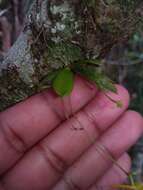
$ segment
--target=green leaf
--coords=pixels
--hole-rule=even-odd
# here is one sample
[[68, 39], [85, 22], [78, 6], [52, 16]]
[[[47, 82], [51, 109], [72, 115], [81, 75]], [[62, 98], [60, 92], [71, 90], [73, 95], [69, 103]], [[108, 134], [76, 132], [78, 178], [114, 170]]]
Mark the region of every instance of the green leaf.
[[113, 188], [122, 189], [126, 190], [124, 189], [131, 190], [143, 190], [143, 184], [138, 184], [140, 183], [133, 185], [125, 185], [127, 184], [123, 185], [125, 184], [121, 185], [113, 185]]
[[101, 71], [99, 67], [99, 69], [93, 66], [90, 66], [86, 65], [86, 66], [82, 64], [78, 63], [76, 65], [76, 63], [72, 65], [72, 69], [77, 73], [78, 73], [83, 76], [87, 79], [93, 82], [95, 82], [98, 88], [105, 91], [110, 91], [116, 93], [117, 93], [117, 90], [111, 79], [110, 79], [102, 72]]
[[61, 71], [59, 71], [57, 75], [53, 81], [53, 88], [58, 95], [63, 97], [64, 96], [70, 95], [71, 92], [73, 88], [74, 80], [74, 75], [72, 71], [68, 68], [66, 68], [62, 69]]
[[102, 90], [103, 90], [107, 91], [105, 90], [110, 91], [116, 93], [117, 93], [117, 90], [111, 79], [110, 79], [105, 75], [102, 73], [98, 73], [98, 79], [96, 79], [97, 86]]
[[52, 81], [54, 80], [58, 73], [61, 69], [57, 69], [57, 70], [50, 72], [47, 73], [46, 76], [45, 76], [39, 80], [39, 83], [37, 87], [37, 91], [39, 91], [39, 92], [50, 87], [51, 87]]
[[62, 70], [60, 69], [50, 72], [40, 80], [40, 84], [42, 85], [46, 85], [44, 86], [49, 85], [50, 85], [55, 78], [59, 72], [60, 71]]
[[97, 66], [97, 67], [101, 66], [102, 62], [100, 59], [84, 59], [82, 60], [83, 59], [79, 60], [78, 59], [77, 63], [82, 64], [88, 65]]

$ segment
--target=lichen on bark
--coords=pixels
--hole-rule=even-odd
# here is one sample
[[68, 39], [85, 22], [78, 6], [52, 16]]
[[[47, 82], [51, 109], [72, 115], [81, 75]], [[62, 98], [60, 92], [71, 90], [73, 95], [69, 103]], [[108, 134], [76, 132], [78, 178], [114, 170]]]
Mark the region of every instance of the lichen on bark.
[[136, 27], [138, 27], [142, 18], [141, 11], [142, 1], [138, 0], [137, 1], [129, 0], [124, 1], [120, 0], [117, 1], [111, 0], [102, 1], [104, 0], [54, 0], [35, 0], [30, 9], [26, 19], [23, 31], [14, 45], [6, 55], [3, 62], [0, 63], [0, 97], [1, 101], [0, 106], [1, 111], [10, 106], [30, 96], [43, 89], [43, 80], [46, 76], [46, 85], [44, 79], [44, 86], [50, 87], [51, 81], [47, 76], [52, 72], [66, 65], [69, 65], [80, 59], [104, 59], [113, 46], [120, 41], [126, 42]]

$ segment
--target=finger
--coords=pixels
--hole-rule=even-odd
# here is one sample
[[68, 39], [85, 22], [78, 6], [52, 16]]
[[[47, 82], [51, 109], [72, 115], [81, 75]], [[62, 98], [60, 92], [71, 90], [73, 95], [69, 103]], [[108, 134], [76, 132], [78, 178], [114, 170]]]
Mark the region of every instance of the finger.
[[0, 190], [4, 190], [2, 186], [0, 184]]
[[[104, 175], [97, 183], [90, 188], [88, 189], [91, 190], [110, 190], [115, 188], [112, 188], [116, 185], [117, 185], [121, 184], [127, 180], [127, 176], [128, 177], [126, 173], [127, 173], [129, 173], [131, 165], [131, 160], [128, 154], [126, 153], [125, 153], [117, 160], [117, 164], [114, 164]], [[127, 172], [125, 173], [124, 170], [125, 171]], [[119, 165], [120, 167], [117, 166]], [[119, 168], [121, 167], [122, 169]]]
[[[42, 142], [42, 146], [47, 147], [54, 152], [61, 158], [64, 160], [66, 160], [66, 164], [69, 165], [75, 160], [93, 143], [97, 140], [97, 139], [104, 131], [108, 127], [122, 114], [128, 105], [129, 102], [128, 93], [123, 87], [119, 86], [117, 87], [118, 91], [118, 96], [114, 94], [110, 95], [117, 99], [121, 99], [123, 103], [123, 107], [119, 108], [112, 102], [106, 97], [104, 96], [103, 92], [99, 93], [102, 95], [96, 97], [82, 110], [78, 113], [74, 115], [71, 119], [66, 122], [60, 127], [58, 128]], [[100, 112], [99, 116], [100, 115], [102, 115], [102, 119], [106, 118], [108, 124], [106, 127], [103, 123], [103, 125], [99, 125], [101, 120], [96, 120], [96, 117], [93, 117], [96, 109], [97, 112], [97, 106], [99, 109], [98, 113]], [[104, 111], [104, 112], [99, 108], [100, 107], [95, 105], [98, 105], [103, 101], [107, 101], [108, 102], [107, 107], [105, 105], [104, 109], [108, 112]], [[94, 105], [95, 109], [94, 111], [93, 106]], [[109, 112], [112, 112], [112, 114], [109, 114]], [[114, 110], [114, 114], [113, 115], [113, 110]], [[80, 129], [82, 130], [77, 130]]]
[[[128, 111], [122, 116], [120, 120], [115, 123], [99, 140], [99, 141], [89, 149], [86, 153], [82, 155], [80, 159], [72, 165], [72, 166], [65, 174], [63, 179], [59, 182], [54, 190], [61, 190], [59, 189], [65, 190], [77, 188], [78, 189], [87, 189], [92, 185], [93, 185], [95, 181], [99, 180], [108, 169], [112, 166], [113, 162], [113, 157], [115, 161], [116, 160], [126, 151], [132, 146], [141, 135], [143, 130], [142, 121], [142, 117], [138, 114], [136, 112]], [[102, 147], [107, 147], [103, 149], [102, 148]]]
[[[61, 103], [61, 99], [56, 96], [51, 90], [48, 90], [36, 95], [21, 103], [20, 103], [13, 107], [1, 113], [0, 114], [0, 148], [1, 152], [0, 157], [0, 174], [2, 173], [14, 164], [24, 153], [28, 149], [36, 143], [42, 138], [44, 137], [60, 123], [64, 118], [63, 106]], [[92, 89], [88, 87], [83, 79], [77, 77], [76, 79], [74, 88], [70, 98], [72, 106], [72, 111], [75, 112], [82, 108], [86, 104], [94, 97], [97, 90], [94, 86]], [[65, 101], [65, 107], [69, 107], [69, 103]], [[57, 115], [59, 112], [62, 118]], [[51, 109], [51, 105], [53, 106]]]
[[[94, 142], [92, 140], [97, 138], [100, 134], [95, 123], [89, 119], [87, 115], [84, 111], [80, 111], [79, 113], [69, 120], [68, 120], [54, 131], [47, 137], [36, 147], [32, 150], [24, 157], [22, 161], [17, 164], [5, 177], [5, 183], [11, 186], [14, 190], [23, 188], [24, 189], [28, 189], [32, 183], [32, 189], [47, 189], [51, 187], [63, 174], [64, 170], [68, 167]], [[122, 87], [118, 87], [118, 98], [122, 99], [124, 103], [127, 99], [128, 93]], [[112, 108], [116, 112], [120, 113], [117, 117], [117, 114], [110, 116], [114, 120], [124, 111], [125, 107], [123, 106], [120, 112], [116, 110], [120, 108], [118, 108], [113, 106], [113, 102], [108, 100], [106, 96], [106, 101], [110, 102]], [[84, 130], [71, 130], [71, 127], [79, 128], [82, 124], [83, 128], [84, 126]], [[105, 96], [100, 96], [104, 101]], [[97, 102], [102, 100], [95, 98]], [[123, 104], [127, 106], [127, 102]], [[109, 108], [104, 107], [105, 110]], [[111, 119], [109, 118], [110, 122], [112, 123]], [[91, 112], [89, 108], [90, 114]], [[109, 107], [109, 102], [108, 105]]]
[[93, 119], [98, 125], [100, 129], [100, 130], [104, 130], [114, 122], [123, 112], [128, 107], [129, 103], [129, 95], [126, 89], [123, 87], [119, 85], [116, 86], [118, 90], [117, 94], [109, 92], [108, 91], [108, 96], [115, 101], [121, 101], [122, 105], [122, 108], [118, 109], [120, 108], [117, 109], [117, 105], [108, 98], [106, 97], [105, 93], [101, 92], [98, 93], [94, 101], [91, 101], [89, 106], [85, 108], [85, 111], [91, 119]]

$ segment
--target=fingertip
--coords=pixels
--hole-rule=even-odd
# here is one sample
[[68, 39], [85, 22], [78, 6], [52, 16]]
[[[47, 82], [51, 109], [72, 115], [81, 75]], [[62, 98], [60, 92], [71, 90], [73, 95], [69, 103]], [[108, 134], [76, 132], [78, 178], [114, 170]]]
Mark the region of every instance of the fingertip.
[[122, 106], [124, 107], [128, 107], [130, 100], [130, 96], [128, 91], [124, 86], [117, 84], [116, 85], [117, 93], [108, 92], [108, 95], [112, 97], [114, 100], [118, 101], [118, 100], [122, 102]]
[[71, 101], [73, 110], [74, 110], [75, 106], [77, 111], [77, 107], [81, 107], [80, 108], [84, 106], [95, 96], [97, 92], [97, 88], [96, 85], [93, 84], [89, 82], [83, 78], [77, 75], [75, 77], [75, 81], [73, 90], [71, 94]]
[[[132, 163], [131, 158], [128, 153], [124, 153], [118, 160], [118, 163], [121, 167], [122, 165], [122, 169], [123, 167], [124, 171], [126, 171], [126, 173], [125, 175], [125, 173], [125, 172], [122, 171], [121, 171], [123, 175], [121, 175], [126, 177], [128, 176], [126, 174], [128, 173], [130, 172], [131, 166], [131, 161]], [[118, 166], [113, 166], [115, 167], [119, 169]]]
[[137, 112], [132, 110], [127, 110], [129, 111], [126, 111], [124, 116], [126, 119], [127, 120], [131, 123], [133, 123], [136, 125], [132, 126], [131, 124], [132, 128], [130, 129], [134, 132], [132, 132], [132, 136], [136, 139], [137, 139], [142, 135], [143, 131], [143, 118], [141, 114]]
[[[117, 164], [114, 164], [112, 168], [109, 171], [108, 176], [110, 176], [109, 178], [116, 180], [114, 182], [114, 183], [112, 181], [112, 185], [113, 184], [120, 184], [126, 181], [128, 177], [129, 172], [130, 174], [131, 166], [131, 159], [129, 155], [127, 155], [129, 154], [125, 152], [117, 161]], [[106, 181], [108, 182], [107, 178]]]
[[[97, 95], [85, 109], [85, 110], [96, 123], [101, 130], [103, 131], [105, 130], [115, 122], [123, 113], [127, 108], [129, 104], [129, 100], [130, 100], [128, 91], [122, 86], [120, 85], [116, 85], [117, 89], [117, 93], [109, 92], [106, 93], [102, 91], [100, 91]], [[119, 101], [121, 102], [121, 107], [118, 107], [116, 103], [114, 102]]]
[[[116, 158], [120, 157], [123, 153], [131, 148], [131, 146], [133, 146], [141, 136], [143, 132], [143, 123], [142, 116], [138, 113], [134, 111], [128, 110], [130, 111], [126, 111], [111, 127], [102, 137], [102, 143], [111, 151], [115, 158]], [[109, 140], [110, 138], [110, 142]]]
[[130, 156], [126, 153], [124, 153], [117, 161], [117, 163], [112, 166], [104, 175], [97, 183], [96, 185], [96, 188], [94, 188], [95, 186], [94, 186], [89, 190], [93, 190], [98, 189], [97, 187], [109, 187], [106, 189], [110, 188], [109, 189], [113, 188], [113, 186], [124, 183], [127, 179], [128, 176], [126, 175], [130, 172], [131, 166], [131, 160]]
[[97, 89], [96, 84], [92, 83], [88, 81], [84, 78], [78, 75], [76, 75], [75, 78], [75, 82], [73, 92], [77, 90], [75, 89], [79, 90], [82, 89], [87, 90], [92, 92], [92, 90], [95, 94], [97, 91]]

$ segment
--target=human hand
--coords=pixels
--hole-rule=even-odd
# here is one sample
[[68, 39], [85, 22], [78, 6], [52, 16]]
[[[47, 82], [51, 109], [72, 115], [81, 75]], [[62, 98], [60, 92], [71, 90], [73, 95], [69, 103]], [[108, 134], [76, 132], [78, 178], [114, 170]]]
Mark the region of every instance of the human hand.
[[[0, 181], [0, 190], [54, 190], [83, 189], [88, 190], [107, 189], [111, 189], [112, 184], [122, 183], [126, 177], [125, 173], [109, 158], [114, 157], [117, 162], [125, 171], [129, 172], [131, 163], [129, 156], [126, 152], [137, 140], [141, 135], [143, 130], [142, 117], [137, 113], [133, 111], [126, 111], [129, 103], [129, 96], [127, 91], [122, 87], [117, 85], [118, 95], [108, 92], [109, 96], [116, 100], [121, 100], [124, 105], [120, 109], [101, 92], [97, 92], [96, 87], [87, 85], [87, 82], [79, 77], [76, 77], [75, 85], [70, 98], [65, 98], [63, 101], [50, 90], [45, 91], [32, 97], [25, 101], [5, 111], [0, 113], [0, 172], [1, 176]], [[66, 120], [65, 115], [71, 114], [71, 109], [74, 116]], [[83, 127], [83, 131], [77, 129]], [[101, 151], [102, 147], [104, 147], [105, 151]]]

